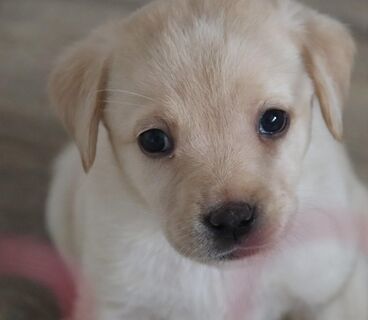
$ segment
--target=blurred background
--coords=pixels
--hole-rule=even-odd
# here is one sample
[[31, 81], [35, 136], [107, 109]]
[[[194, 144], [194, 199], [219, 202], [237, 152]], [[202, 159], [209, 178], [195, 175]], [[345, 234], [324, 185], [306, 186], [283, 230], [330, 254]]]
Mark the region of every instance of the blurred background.
[[[129, 0], [0, 0], [0, 232], [30, 233], [43, 236], [45, 233], [43, 220], [45, 200], [47, 193], [52, 161], [68, 139], [49, 105], [46, 89], [47, 77], [55, 57], [67, 46], [74, 41], [86, 35], [91, 29], [110, 18], [124, 16], [147, 1]], [[305, 0], [304, 2], [340, 19], [350, 26], [358, 43], [359, 51], [354, 74], [350, 99], [346, 109], [346, 135], [348, 148], [360, 177], [368, 183], [368, 0]]]

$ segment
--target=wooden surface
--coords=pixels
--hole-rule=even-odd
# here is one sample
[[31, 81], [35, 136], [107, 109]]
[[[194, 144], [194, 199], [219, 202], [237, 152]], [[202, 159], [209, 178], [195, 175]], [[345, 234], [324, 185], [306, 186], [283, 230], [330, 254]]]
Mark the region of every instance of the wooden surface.
[[[139, 1], [109, 0], [0, 0], [0, 221], [0, 231], [44, 234], [43, 221], [44, 205], [50, 174], [50, 166], [55, 156], [67, 139], [62, 129], [50, 110], [46, 93], [46, 79], [53, 60], [63, 47], [86, 34], [91, 28], [112, 17], [125, 15], [139, 5]], [[368, 18], [368, 0], [307, 0], [314, 6], [320, 7], [323, 11], [337, 16], [351, 26], [359, 43], [359, 52], [350, 101], [346, 114], [346, 129], [349, 148], [360, 176], [368, 182]]]

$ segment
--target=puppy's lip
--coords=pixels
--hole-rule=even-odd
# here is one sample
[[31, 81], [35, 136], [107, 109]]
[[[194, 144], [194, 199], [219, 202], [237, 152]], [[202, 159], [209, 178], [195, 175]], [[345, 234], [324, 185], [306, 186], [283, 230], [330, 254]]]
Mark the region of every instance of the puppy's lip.
[[241, 247], [235, 248], [233, 252], [232, 251], [232, 256], [236, 259], [240, 259], [253, 256], [260, 254], [264, 254], [265, 252], [270, 250], [273, 246], [273, 244], [264, 244], [266, 245], [262, 245], [251, 247]]
[[247, 258], [259, 255], [260, 254], [264, 254], [268, 251], [274, 246], [270, 244], [266, 244], [268, 245], [250, 246], [237, 246], [230, 250], [226, 252], [219, 255], [219, 259], [222, 260], [238, 260]]
[[269, 251], [273, 249], [277, 244], [277, 234], [269, 234], [265, 232], [258, 232], [245, 239], [239, 243], [234, 245], [231, 249], [221, 253], [219, 256], [221, 260], [237, 260], [255, 256], [260, 254], [265, 255]]

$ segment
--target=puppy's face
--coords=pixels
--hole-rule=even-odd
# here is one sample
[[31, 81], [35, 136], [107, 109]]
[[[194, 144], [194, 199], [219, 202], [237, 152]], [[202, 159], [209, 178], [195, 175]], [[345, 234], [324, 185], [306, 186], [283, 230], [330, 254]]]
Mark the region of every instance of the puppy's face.
[[[124, 29], [122, 38], [115, 37], [108, 61], [102, 63], [105, 75], [97, 100], [104, 101], [103, 116], [123, 178], [137, 195], [148, 213], [156, 215], [170, 243], [182, 254], [203, 262], [240, 258], [270, 245], [285, 228], [297, 206], [296, 189], [303, 159], [308, 147], [310, 132], [312, 99], [314, 92], [312, 78], [305, 61], [306, 57], [287, 16], [288, 9], [265, 1], [235, 1], [231, 7], [219, 2], [216, 12], [204, 0], [201, 5], [183, 2], [175, 8], [166, 3], [153, 5], [115, 28]], [[89, 167], [90, 161], [85, 159], [85, 166]], [[84, 158], [92, 153], [90, 148]]]
[[107, 100], [109, 104], [105, 110], [106, 120], [119, 160], [128, 179], [147, 204], [147, 209], [160, 215], [165, 232], [171, 243], [184, 254], [202, 259], [231, 257], [271, 243], [276, 233], [280, 232], [296, 207], [295, 190], [302, 159], [308, 144], [312, 90], [296, 48], [285, 35], [276, 40], [268, 38], [266, 33], [256, 34], [255, 30], [250, 31], [249, 40], [230, 33], [226, 41], [218, 36], [221, 27], [208, 25], [202, 20], [203, 25], [191, 30], [182, 38], [168, 32], [167, 36], [176, 44], [165, 43], [153, 48], [149, 46], [145, 49], [156, 61], [142, 59], [134, 65], [136, 79], [131, 79], [130, 74], [120, 67], [125, 64], [118, 56], [112, 69]]

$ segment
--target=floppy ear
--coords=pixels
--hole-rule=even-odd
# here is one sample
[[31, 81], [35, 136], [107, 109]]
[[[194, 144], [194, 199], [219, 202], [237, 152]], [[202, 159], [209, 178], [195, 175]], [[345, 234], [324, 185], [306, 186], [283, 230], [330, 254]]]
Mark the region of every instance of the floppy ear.
[[323, 116], [327, 126], [334, 137], [338, 140], [342, 140], [343, 130], [343, 106], [349, 90], [351, 73], [355, 51], [355, 45], [353, 39], [348, 30], [343, 24], [325, 15], [320, 14], [312, 10], [305, 9], [304, 14], [304, 24], [305, 31], [303, 41], [303, 53], [304, 59], [308, 73], [313, 82], [315, 91], [321, 107]]
[[103, 100], [103, 90], [105, 87], [107, 79], [107, 72], [108, 52], [106, 43], [96, 35], [92, 35], [87, 39], [71, 48], [61, 57], [51, 75], [49, 85], [49, 90], [52, 104], [56, 107], [57, 112], [67, 130], [73, 137], [78, 147], [82, 160], [84, 169], [87, 173], [94, 161], [96, 153], [96, 148], [99, 123], [104, 105]]

